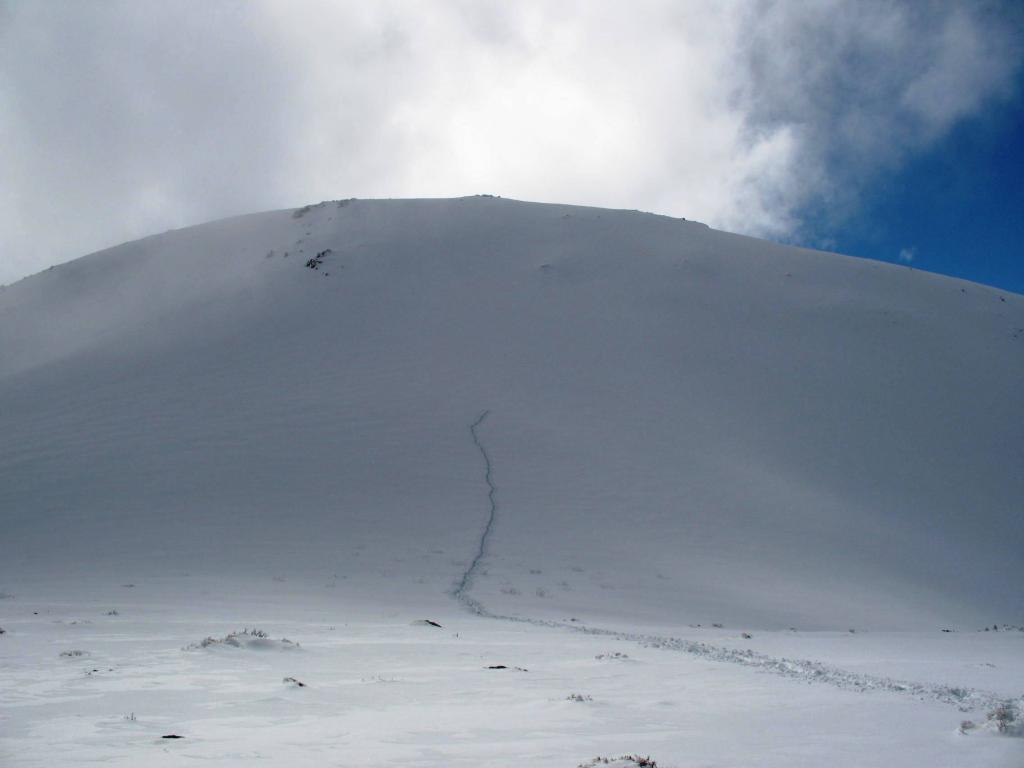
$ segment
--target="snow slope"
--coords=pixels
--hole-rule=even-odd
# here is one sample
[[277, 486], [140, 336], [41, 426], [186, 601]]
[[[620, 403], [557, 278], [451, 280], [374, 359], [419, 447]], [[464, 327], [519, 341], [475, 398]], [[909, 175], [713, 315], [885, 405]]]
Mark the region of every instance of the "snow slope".
[[[1024, 603], [1006, 578], [1023, 564], [1024, 453], [1024, 299], [948, 278], [718, 233], [698, 224], [636, 213], [473, 199], [328, 203], [294, 219], [290, 210], [235, 219], [153, 237], [60, 266], [10, 287], [0, 297], [0, 394], [4, 406], [0, 501], [10, 534], [3, 539], [4, 577], [83, 566], [123, 573], [124, 564], [272, 570], [301, 558], [305, 569], [326, 572], [358, 546], [468, 554], [481, 521], [480, 464], [466, 428], [484, 410], [502, 508], [483, 590], [507, 583], [525, 592], [547, 589], [551, 608], [600, 610], [605, 591], [623, 591], [639, 613], [696, 621], [741, 620], [769, 627], [965, 625], [1020, 619]], [[542, 579], [529, 578], [532, 560], [560, 565]], [[309, 256], [332, 248], [319, 271], [302, 268]]]
[[[551, 648], [602, 641], [555, 625], [607, 628], [609, 641], [673, 650], [729, 670], [729, 679], [754, 674], [722, 650], [748, 648], [786, 685], [773, 661], [787, 656], [830, 666], [845, 681], [913, 680], [941, 712], [943, 686], [977, 689], [967, 708], [1024, 692], [1024, 633], [980, 634], [981, 626], [1024, 623], [1020, 573], [1024, 558], [1024, 297], [933, 274], [725, 234], [691, 222], [635, 212], [525, 203], [481, 196], [451, 200], [343, 201], [231, 219], [151, 237], [55, 267], [0, 291], [0, 591], [0, 626], [19, 626], [0, 643], [0, 672], [24, 682], [40, 664], [57, 662], [56, 639], [40, 620], [71, 622], [76, 607], [123, 604], [152, 614], [145, 641], [160, 647], [158, 624], [189, 614], [163, 650], [177, 660], [182, 646], [249, 621], [341, 624], [332, 611], [367, 617], [360, 631], [431, 615], [491, 627], [470, 612], [529, 619], [491, 629]], [[58, 724], [51, 716], [37, 721], [39, 739]]]

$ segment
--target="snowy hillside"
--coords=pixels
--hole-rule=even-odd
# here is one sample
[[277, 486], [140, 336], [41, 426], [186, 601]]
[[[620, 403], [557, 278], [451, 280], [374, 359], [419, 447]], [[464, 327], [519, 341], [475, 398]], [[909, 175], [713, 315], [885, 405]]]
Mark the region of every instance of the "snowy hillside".
[[[825, 662], [828, 673], [795, 665], [795, 677], [839, 675], [833, 696], [892, 677], [921, 683], [936, 712], [950, 703], [941, 686], [977, 688], [977, 706], [1024, 693], [1024, 632], [976, 633], [982, 626], [1024, 625], [1024, 514], [1024, 297], [932, 274], [721, 233], [692, 222], [636, 212], [525, 203], [481, 196], [451, 200], [343, 201], [231, 219], [147, 238], [64, 264], [0, 290], [0, 590], [11, 598], [0, 602], [0, 674], [15, 688], [72, 641], [46, 635], [38, 611], [65, 630], [81, 611], [128, 605], [151, 617], [144, 633], [155, 653], [181, 654], [185, 643], [243, 628], [240, 622], [341, 624], [362, 615], [361, 634], [390, 621], [415, 645], [425, 629], [408, 621], [441, 616], [443, 644], [454, 643], [449, 621], [492, 627], [501, 644], [602, 643], [600, 651], [698, 641], [728, 679], [763, 681], [728, 654], [751, 649], [763, 669], [785, 656]], [[991, 741], [984, 752], [935, 752], [953, 765], [1021, 755], [1018, 741]], [[22, 691], [0, 724], [20, 724], [42, 702]], [[410, 754], [369, 751], [358, 764], [409, 764]], [[607, 628], [617, 635], [566, 634], [560, 625]], [[155, 622], [186, 622], [162, 645]], [[881, 640], [922, 632], [911, 648]], [[471, 611], [534, 622], [489, 622]], [[111, 645], [99, 667], [120, 664]], [[918, 707], [881, 685], [900, 707]], [[591, 705], [569, 700], [570, 714]]]

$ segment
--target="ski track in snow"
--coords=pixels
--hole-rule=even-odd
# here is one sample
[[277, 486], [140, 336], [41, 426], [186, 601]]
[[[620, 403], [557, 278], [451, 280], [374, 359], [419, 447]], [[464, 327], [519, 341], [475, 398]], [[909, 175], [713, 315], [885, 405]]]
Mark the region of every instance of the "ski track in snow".
[[488, 518], [480, 537], [477, 553], [450, 594], [470, 612], [483, 618], [518, 623], [608, 637], [636, 643], [642, 646], [686, 653], [709, 661], [737, 664], [763, 672], [812, 683], [828, 684], [841, 689], [861, 692], [878, 691], [912, 696], [921, 700], [934, 700], [957, 707], [962, 712], [993, 708], [1005, 702], [1007, 698], [979, 689], [899, 680], [891, 678], [851, 672], [813, 660], [774, 657], [748, 650], [733, 649], [704, 642], [576, 625], [564, 622], [520, 616], [513, 616], [494, 613], [469, 594], [473, 579], [485, 555], [489, 538], [497, 515], [496, 488], [492, 479], [492, 463], [477, 430], [491, 412], [485, 409], [469, 428], [472, 439], [484, 459], [489, 506]]

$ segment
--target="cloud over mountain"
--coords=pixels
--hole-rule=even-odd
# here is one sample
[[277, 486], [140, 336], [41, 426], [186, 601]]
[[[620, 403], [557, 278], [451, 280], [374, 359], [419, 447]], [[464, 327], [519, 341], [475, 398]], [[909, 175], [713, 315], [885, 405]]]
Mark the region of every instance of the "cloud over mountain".
[[[906, 4], [836, 0], [824, 3], [680, 4], [653, 1], [627, 5], [605, 3], [233, 3], [0, 4], [0, 139], [8, 149], [0, 182], [0, 280], [8, 280], [113, 242], [230, 213], [335, 196], [449, 196], [480, 190], [521, 197], [642, 208], [695, 218], [729, 230], [786, 238], [799, 231], [802, 211], [811, 201], [849, 210], [867, 179], [941, 137], [951, 126], [1011, 92], [1021, 59], [1021, 13], [1008, 4]], [[56, 205], [61, 226], [44, 226], [42, 209]]]

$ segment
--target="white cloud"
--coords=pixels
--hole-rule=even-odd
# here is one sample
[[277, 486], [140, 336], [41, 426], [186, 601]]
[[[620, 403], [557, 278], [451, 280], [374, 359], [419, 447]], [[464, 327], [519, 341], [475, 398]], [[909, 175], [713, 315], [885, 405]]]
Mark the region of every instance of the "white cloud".
[[512, 197], [647, 209], [698, 219], [726, 229], [785, 238], [799, 232], [801, 209], [815, 202], [846, 211], [867, 179], [941, 137], [957, 121], [1010, 93], [1020, 59], [1020, 14], [998, 5], [900, 4], [871, 0], [757, 3], [651, 0], [633, 3], [452, 0], [448, 2], [146, 2], [91, 4], [4, 4], [0, 1], [0, 140], [5, 148], [0, 173], [0, 282], [131, 237], [227, 214], [350, 196], [442, 196], [489, 192]]
[[900, 250], [898, 256], [898, 260], [903, 263], [910, 263], [914, 261], [916, 254], [916, 247], [905, 247]]

